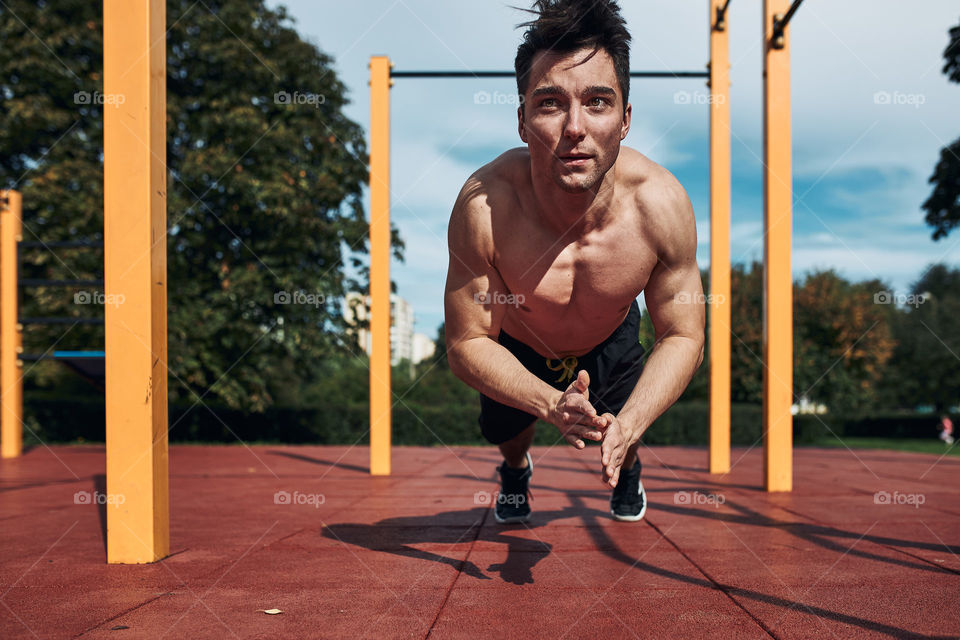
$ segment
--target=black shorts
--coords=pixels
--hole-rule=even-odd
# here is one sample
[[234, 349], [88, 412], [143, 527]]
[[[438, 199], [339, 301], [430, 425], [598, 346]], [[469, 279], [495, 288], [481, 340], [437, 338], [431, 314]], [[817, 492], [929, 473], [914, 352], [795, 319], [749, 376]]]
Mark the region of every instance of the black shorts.
[[[544, 357], [528, 346], [501, 330], [497, 341], [512, 353], [528, 371], [557, 389], [564, 390], [575, 380], [579, 369], [585, 369], [590, 376], [589, 400], [600, 416], [606, 412], [617, 415], [627, 401], [641, 374], [646, 350], [639, 342], [640, 312], [638, 303], [634, 300], [623, 323], [604, 341], [583, 356], [571, 356], [561, 359]], [[492, 444], [500, 444], [513, 438], [536, 421], [536, 416], [495, 401], [481, 393], [481, 410], [479, 422], [483, 436]]]

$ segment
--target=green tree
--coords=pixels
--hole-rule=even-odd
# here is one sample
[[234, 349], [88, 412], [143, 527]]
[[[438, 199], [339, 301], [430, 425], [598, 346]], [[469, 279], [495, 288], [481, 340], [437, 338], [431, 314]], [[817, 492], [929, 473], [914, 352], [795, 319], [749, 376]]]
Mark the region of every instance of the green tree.
[[960, 288], [960, 270], [950, 268], [942, 264], [936, 264], [929, 267], [912, 286], [912, 294], [894, 326], [895, 337], [898, 343], [890, 369], [893, 374], [889, 386], [903, 407], [914, 409], [919, 405], [933, 405], [937, 411], [944, 411], [960, 403]]
[[825, 404], [831, 412], [846, 413], [868, 411], [876, 406], [879, 385], [886, 366], [893, 354], [895, 343], [890, 325], [894, 299], [888, 287], [879, 281], [849, 282], [831, 270], [809, 273], [802, 283], [795, 284], [794, 301], [794, 399], [805, 397], [813, 402]]
[[[922, 206], [926, 213], [925, 221], [934, 229], [932, 236], [935, 241], [944, 237], [955, 227], [960, 224], [960, 137], [952, 143], [941, 150], [939, 161], [929, 181], [934, 184], [933, 192]], [[950, 42], [944, 52], [945, 65], [942, 70], [952, 82], [960, 83], [960, 24], [949, 30]]]
[[[361, 200], [368, 169], [363, 130], [343, 115], [347, 90], [332, 70], [332, 59], [298, 36], [284, 8], [268, 9], [262, 0], [211, 0], [199, 5], [189, 0], [169, 0], [167, 4], [168, 321], [170, 397], [217, 399], [233, 407], [261, 410], [273, 402], [278, 390], [318, 375], [323, 358], [345, 351], [338, 301], [347, 289], [367, 290], [368, 274], [361, 257], [366, 251], [366, 224]], [[101, 4], [74, 0], [11, 0], [0, 6], [0, 186], [23, 191], [25, 240], [102, 239], [102, 108], [102, 42]], [[72, 278], [102, 270], [102, 257], [94, 253], [67, 259], [41, 250], [25, 258], [25, 269], [37, 277]], [[59, 290], [28, 295], [48, 315], [91, 315], [73, 303], [73, 292]], [[28, 335], [40, 349], [67, 340], [61, 327]], [[66, 333], [89, 346], [102, 343], [102, 331], [71, 327]], [[348, 278], [343, 270], [346, 260], [359, 272], [359, 279]], [[403, 245], [393, 229], [394, 254], [401, 260]]]

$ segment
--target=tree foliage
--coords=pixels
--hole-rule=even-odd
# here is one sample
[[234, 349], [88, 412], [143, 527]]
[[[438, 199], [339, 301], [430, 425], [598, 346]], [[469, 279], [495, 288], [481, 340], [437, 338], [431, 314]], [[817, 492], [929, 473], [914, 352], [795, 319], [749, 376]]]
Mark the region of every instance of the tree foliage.
[[[296, 34], [283, 7], [268, 9], [262, 0], [212, 0], [198, 5], [190, 0], [167, 1], [168, 329], [171, 398], [215, 398], [232, 407], [263, 410], [292, 382], [319, 375], [318, 363], [342, 350], [340, 299], [347, 289], [367, 290], [367, 273], [359, 256], [366, 252], [366, 222], [360, 199], [368, 171], [363, 129], [343, 115], [347, 90], [332, 70], [332, 59]], [[112, 97], [102, 95], [102, 5], [78, 0], [8, 0], [0, 10], [0, 185], [24, 193], [24, 240], [103, 239], [103, 113]], [[24, 257], [24, 270], [37, 278], [75, 278], [102, 272], [102, 254], [82, 252], [64, 256], [41, 250]], [[23, 315], [95, 315], [103, 311], [75, 305], [72, 290], [29, 291]], [[31, 330], [25, 338], [41, 351], [52, 344], [92, 347], [102, 344], [102, 330], [81, 327]], [[347, 277], [343, 269], [349, 259], [360, 275], [360, 282]], [[395, 256], [402, 258], [402, 243], [393, 230]]]
[[929, 266], [913, 285], [911, 300], [915, 301], [896, 317], [894, 328], [897, 345], [890, 369], [891, 375], [890, 394], [898, 406], [913, 408], [922, 405], [934, 406], [938, 412], [960, 404], [960, 293], [960, 271], [941, 264]]
[[[960, 137], [940, 150], [940, 158], [929, 181], [934, 185], [933, 192], [921, 207], [927, 212], [924, 221], [934, 229], [932, 239], [938, 240], [948, 235], [951, 230], [960, 224]], [[950, 41], [944, 52], [945, 65], [942, 70], [952, 82], [960, 83], [960, 24], [950, 29]]]
[[895, 347], [890, 322], [892, 299], [886, 286], [878, 281], [850, 283], [831, 270], [811, 272], [794, 290], [794, 399], [805, 397], [812, 402], [825, 404], [832, 412], [848, 413], [866, 411], [875, 406], [878, 387]]

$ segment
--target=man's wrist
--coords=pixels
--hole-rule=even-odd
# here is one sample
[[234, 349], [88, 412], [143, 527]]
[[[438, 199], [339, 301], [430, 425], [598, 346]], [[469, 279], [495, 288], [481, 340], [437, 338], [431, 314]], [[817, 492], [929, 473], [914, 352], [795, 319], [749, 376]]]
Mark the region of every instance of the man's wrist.
[[617, 414], [617, 419], [625, 436], [631, 444], [639, 439], [649, 426], [649, 424], [645, 423], [635, 411], [625, 410]]
[[562, 398], [563, 392], [547, 385], [544, 383], [546, 393], [540, 404], [540, 410], [538, 416], [541, 420], [553, 424], [556, 417], [555, 415], [556, 409]]

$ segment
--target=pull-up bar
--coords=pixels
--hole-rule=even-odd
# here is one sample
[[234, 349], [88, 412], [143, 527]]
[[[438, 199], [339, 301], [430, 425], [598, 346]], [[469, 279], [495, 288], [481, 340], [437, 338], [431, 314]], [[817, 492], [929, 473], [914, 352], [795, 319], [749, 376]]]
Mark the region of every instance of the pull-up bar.
[[[390, 70], [390, 78], [404, 77], [409, 78], [469, 78], [473, 79], [486, 78], [515, 78], [515, 71], [425, 71], [421, 70], [413, 71], [396, 71]], [[709, 78], [709, 71], [633, 71], [628, 75], [639, 78]]]

